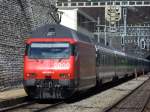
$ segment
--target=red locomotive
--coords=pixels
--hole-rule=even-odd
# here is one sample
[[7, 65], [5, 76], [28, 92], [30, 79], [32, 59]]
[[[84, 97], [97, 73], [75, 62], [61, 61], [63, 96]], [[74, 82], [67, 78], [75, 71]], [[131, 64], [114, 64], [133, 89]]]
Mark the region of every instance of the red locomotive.
[[40, 99], [55, 98], [63, 99], [68, 97], [78, 90], [82, 89], [86, 89], [88, 88], [96, 85], [96, 69], [95, 67], [96, 63], [95, 48], [88, 36], [86, 36], [80, 33], [60, 25], [45, 25], [32, 32], [31, 37], [26, 42], [26, 47], [24, 59], [24, 86], [26, 91], [28, 95], [34, 98]]

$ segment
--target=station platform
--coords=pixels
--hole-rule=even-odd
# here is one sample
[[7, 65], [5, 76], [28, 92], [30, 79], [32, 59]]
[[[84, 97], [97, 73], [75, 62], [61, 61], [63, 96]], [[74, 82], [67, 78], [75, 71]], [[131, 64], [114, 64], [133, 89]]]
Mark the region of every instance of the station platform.
[[0, 92], [0, 108], [5, 108], [6, 107], [13, 106], [22, 102], [26, 100], [24, 99], [28, 96], [27, 95], [24, 90], [23, 88], [19, 88], [17, 89], [9, 90], [2, 92]]
[[27, 95], [24, 90], [25, 89], [13, 89], [15, 90], [10, 90], [2, 92], [0, 92], [0, 101], [4, 101], [10, 99], [14, 99], [27, 96]]

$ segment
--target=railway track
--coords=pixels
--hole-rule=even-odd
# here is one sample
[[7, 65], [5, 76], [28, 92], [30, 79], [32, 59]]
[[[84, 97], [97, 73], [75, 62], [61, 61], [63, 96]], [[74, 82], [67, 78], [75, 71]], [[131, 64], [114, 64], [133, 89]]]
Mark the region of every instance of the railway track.
[[31, 105], [35, 103], [35, 101], [26, 101], [22, 102], [19, 104], [13, 106], [5, 107], [1, 108], [0, 111], [1, 112], [2, 112], [18, 109], [16, 108], [21, 108], [25, 106]]
[[[39, 112], [44, 111], [59, 105], [64, 103], [65, 102], [69, 104], [73, 104], [87, 98], [96, 94], [98, 94], [103, 91], [110, 89], [110, 88], [118, 85], [131, 79], [124, 79], [120, 81], [114, 84], [115, 83], [111, 83], [105, 84], [101, 90], [97, 90], [94, 88], [93, 88], [89, 90], [87, 91], [89, 92], [83, 93], [78, 93], [72, 97], [71, 98], [71, 99], [63, 101], [54, 101], [50, 100], [44, 101], [39, 101], [31, 100], [28, 98], [27, 97], [22, 99], [22, 98], [17, 101], [17, 104], [14, 103], [10, 101], [13, 104], [9, 104], [9, 106], [3, 107], [3, 105], [0, 109], [0, 112], [6, 112], [4, 111], [14, 112], [18, 111], [18, 112], [22, 111], [24, 112], [29, 111], [34, 112], [32, 111]], [[5, 103], [4, 105], [6, 105]]]
[[9, 107], [1, 109], [0, 108], [0, 112], [28, 112], [26, 111], [31, 112], [41, 112], [46, 110], [50, 108], [53, 108], [64, 103], [64, 101], [47, 101], [49, 100], [45, 101], [47, 100], [43, 101], [39, 101], [33, 100], [35, 101], [26, 101], [14, 106]]
[[[123, 93], [123, 91], [117, 90], [118, 86], [119, 86], [125, 83], [129, 83], [130, 85], [131, 83], [129, 80], [132, 78], [125, 78], [115, 83], [113, 83], [113, 82], [105, 84], [101, 89], [101, 90], [94, 89], [94, 88], [87, 91], [88, 92], [83, 93], [79, 93], [73, 96], [71, 99], [67, 100], [63, 100], [55, 101], [56, 100], [36, 101], [28, 100], [28, 99], [21, 103], [14, 106], [9, 107], [1, 109], [0, 111], [5, 112], [5, 111], [12, 112], [48, 112], [46, 111], [53, 112], [81, 112], [79, 111], [86, 112], [104, 112], [105, 109], [104, 108], [110, 106], [106, 106], [109, 99], [112, 103], [114, 101], [114, 94], [116, 97], [116, 94], [114, 93], [121, 91], [119, 92]], [[105, 107], [104, 106], [104, 99], [107, 100]], [[110, 90], [112, 91], [114, 92], [110, 92]], [[139, 89], [141, 87], [140, 85]], [[145, 83], [142, 85], [143, 86]], [[149, 85], [148, 83], [147, 86]], [[142, 80], [141, 78], [140, 80]], [[127, 85], [129, 84], [125, 84]], [[124, 87], [126, 87], [125, 85]], [[111, 99], [112, 97], [113, 99]]]
[[150, 99], [149, 99], [146, 106], [145, 107], [143, 111], [144, 112], [150, 112]]
[[150, 112], [150, 79], [148, 80], [136, 89], [129, 94], [114, 105], [105, 111], [108, 112]]

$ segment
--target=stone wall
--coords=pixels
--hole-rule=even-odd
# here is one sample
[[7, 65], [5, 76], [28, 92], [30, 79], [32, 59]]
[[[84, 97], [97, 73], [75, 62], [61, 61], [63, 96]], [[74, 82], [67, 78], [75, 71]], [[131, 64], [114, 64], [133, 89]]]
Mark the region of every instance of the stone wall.
[[23, 64], [24, 44], [25, 39], [28, 38], [29, 34], [30, 31], [42, 25], [49, 23], [53, 23], [55, 22], [53, 18], [51, 17], [50, 13], [52, 8], [50, 6], [52, 0], [44, 0], [44, 2], [41, 0], [0, 0], [0, 91], [3, 90], [20, 86], [22, 82], [23, 74]]

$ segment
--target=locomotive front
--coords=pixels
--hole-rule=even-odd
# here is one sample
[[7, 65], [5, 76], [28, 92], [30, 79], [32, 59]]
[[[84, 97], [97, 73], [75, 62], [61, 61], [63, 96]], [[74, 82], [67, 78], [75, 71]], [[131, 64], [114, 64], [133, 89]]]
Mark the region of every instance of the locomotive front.
[[72, 95], [75, 91], [77, 87], [76, 81], [74, 80], [75, 78], [75, 67], [74, 48], [75, 40], [68, 38], [57, 39], [51, 38], [47, 39], [39, 38], [29, 38], [26, 43], [26, 47], [24, 59], [24, 86], [25, 90], [30, 97], [37, 99], [48, 99], [46, 98], [55, 99], [63, 99], [68, 97]]

